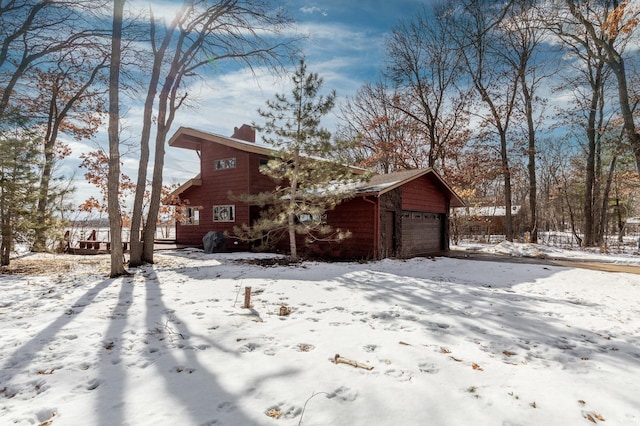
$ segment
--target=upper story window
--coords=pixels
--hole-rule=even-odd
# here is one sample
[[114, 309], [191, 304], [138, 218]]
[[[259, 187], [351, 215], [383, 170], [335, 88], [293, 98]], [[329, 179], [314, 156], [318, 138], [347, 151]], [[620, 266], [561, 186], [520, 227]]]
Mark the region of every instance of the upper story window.
[[214, 170], [218, 170], [231, 169], [236, 168], [236, 158], [229, 158], [225, 159], [219, 159], [214, 161]]

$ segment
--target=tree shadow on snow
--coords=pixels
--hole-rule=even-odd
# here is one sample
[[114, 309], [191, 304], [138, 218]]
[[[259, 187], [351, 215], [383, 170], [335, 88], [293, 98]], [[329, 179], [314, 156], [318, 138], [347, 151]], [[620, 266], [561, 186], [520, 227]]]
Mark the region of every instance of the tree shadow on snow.
[[[68, 308], [54, 321], [48, 325], [27, 342], [20, 346], [20, 348], [13, 352], [11, 356], [3, 362], [0, 371], [5, 372], [9, 372], [10, 376], [18, 373], [31, 367], [31, 363], [38, 354], [40, 352], [52, 342], [64, 327], [73, 322], [87, 307], [91, 305], [99, 294], [113, 283], [113, 279], [106, 279], [96, 284], [89, 289]], [[3, 379], [2, 382], [6, 383]]]
[[[238, 353], [215, 342], [212, 337], [195, 334], [181, 318], [177, 311], [166, 304], [161, 287], [171, 283], [160, 283], [154, 271], [150, 270], [145, 276], [146, 306], [146, 327], [154, 334], [148, 338], [153, 344], [147, 355], [155, 370], [164, 383], [165, 393], [170, 395], [183, 409], [183, 417], [189, 417], [183, 424], [203, 425], [226, 424], [251, 425], [257, 423], [247, 416], [238, 405], [238, 396], [230, 393], [221, 386], [214, 372], [210, 371], [206, 364], [212, 360], [223, 365], [227, 359], [239, 357]], [[256, 367], [247, 364], [247, 369]], [[280, 375], [287, 375], [291, 372], [284, 372]]]
[[452, 271], [429, 271], [430, 260], [411, 260], [424, 263], [424, 268], [415, 268], [416, 264], [401, 262], [381, 270], [367, 269], [347, 274], [337, 279], [340, 283], [359, 290], [363, 296], [380, 309], [371, 313], [373, 320], [380, 323], [405, 323], [419, 329], [426, 338], [445, 343], [462, 335], [492, 355], [504, 358], [506, 362], [536, 359], [559, 362], [566, 368], [583, 368], [585, 360], [596, 358], [613, 366], [622, 362], [632, 366], [640, 362], [640, 350], [627, 340], [615, 339], [608, 329], [585, 328], [568, 322], [572, 316], [593, 317], [609, 314], [606, 306], [595, 301], [569, 295], [564, 297], [552, 296], [531, 289], [521, 290], [518, 285], [549, 278], [570, 270], [570, 268], [535, 265], [514, 265], [492, 262], [466, 261], [439, 259], [435, 262], [450, 262]]

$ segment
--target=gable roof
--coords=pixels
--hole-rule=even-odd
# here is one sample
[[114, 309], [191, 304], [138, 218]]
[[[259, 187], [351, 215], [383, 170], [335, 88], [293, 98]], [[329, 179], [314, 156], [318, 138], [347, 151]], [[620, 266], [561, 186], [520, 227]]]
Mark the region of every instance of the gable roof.
[[434, 169], [430, 168], [417, 169], [407, 170], [380, 175], [374, 175], [367, 181], [362, 183], [356, 190], [356, 194], [361, 195], [381, 195], [418, 178], [424, 176], [430, 177], [435, 184], [444, 192], [448, 195], [451, 201], [450, 207], [462, 207], [465, 205], [461, 198], [454, 191], [442, 178]]
[[[373, 176], [356, 187], [356, 195], [381, 195], [422, 176], [428, 175], [439, 188], [448, 195], [451, 201], [450, 207], [464, 207], [464, 203], [451, 187], [447, 184], [437, 172], [431, 168], [405, 170], [393, 173]], [[272, 147], [199, 130], [187, 127], [181, 126], [169, 140], [169, 146], [201, 151], [203, 143], [216, 143], [243, 151], [268, 156], [274, 155], [275, 151]], [[171, 195], [179, 195], [191, 187], [202, 185], [200, 173], [175, 190]], [[365, 169], [349, 166], [356, 173], [365, 173]]]
[[[240, 150], [240, 151], [258, 154], [266, 156], [273, 156], [277, 154], [277, 149], [269, 146], [253, 142], [248, 142], [243, 140], [203, 131], [187, 127], [181, 126], [169, 140], [169, 146], [201, 151], [203, 143], [215, 143]], [[366, 169], [354, 166], [347, 166], [354, 174], [362, 174], [366, 173]], [[327, 159], [313, 156], [303, 155], [304, 157], [314, 161], [327, 161]]]
[[202, 184], [201, 174], [198, 175], [190, 179], [171, 192], [165, 199], [165, 202], [170, 205], [175, 204], [174, 197], [178, 197], [179, 195], [183, 193], [190, 188], [196, 186], [201, 186]]
[[201, 151], [203, 143], [212, 142], [237, 149], [242, 151], [265, 155], [272, 155], [274, 149], [267, 146], [253, 142], [249, 142], [229, 137], [181, 126], [174, 134], [169, 141], [169, 146]]

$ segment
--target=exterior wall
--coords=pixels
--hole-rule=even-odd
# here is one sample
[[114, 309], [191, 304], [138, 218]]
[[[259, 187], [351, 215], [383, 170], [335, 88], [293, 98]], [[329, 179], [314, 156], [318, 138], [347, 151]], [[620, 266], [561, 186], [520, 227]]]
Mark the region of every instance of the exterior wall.
[[362, 259], [368, 259], [373, 258], [376, 251], [375, 246], [376, 237], [374, 233], [377, 211], [375, 203], [370, 200], [368, 201], [361, 197], [357, 197], [341, 204], [327, 214], [327, 223], [334, 228], [339, 228], [342, 230], [347, 230], [351, 232], [351, 236], [339, 243], [316, 243], [319, 247], [313, 249], [312, 253], [335, 258]]
[[253, 195], [262, 192], [272, 191], [275, 186], [274, 181], [269, 177], [263, 174], [259, 170], [262, 162], [268, 161], [268, 157], [255, 154], [249, 154], [249, 178], [248, 187]]
[[411, 181], [402, 186], [402, 210], [408, 210], [439, 213], [447, 213], [447, 201], [444, 194], [432, 181], [427, 174]]
[[[271, 179], [259, 172], [260, 160], [265, 157], [215, 143], [208, 143], [204, 142], [202, 148], [201, 155], [201, 174], [202, 186], [190, 188], [181, 195], [181, 199], [188, 199], [191, 206], [201, 206], [198, 225], [176, 225], [176, 240], [178, 244], [197, 245], [202, 245], [202, 237], [209, 231], [227, 232], [232, 235], [234, 226], [251, 223], [250, 207], [246, 204], [239, 201], [229, 199], [230, 192], [236, 195], [247, 193], [255, 193], [270, 190], [274, 185]], [[231, 222], [213, 222], [213, 207], [217, 205], [235, 205], [235, 220]], [[214, 167], [216, 160], [221, 160], [235, 158], [235, 167], [218, 170]], [[241, 243], [237, 248], [245, 248]]]
[[[200, 225], [189, 224], [185, 225], [178, 223], [176, 225], [176, 242], [180, 244], [193, 245], [198, 246], [202, 244], [202, 239], [203, 235]], [[188, 206], [203, 206], [203, 187], [191, 187], [180, 195], [181, 201], [188, 202]], [[200, 216], [200, 223], [202, 223], [202, 217]], [[201, 210], [200, 215], [203, 213]]]

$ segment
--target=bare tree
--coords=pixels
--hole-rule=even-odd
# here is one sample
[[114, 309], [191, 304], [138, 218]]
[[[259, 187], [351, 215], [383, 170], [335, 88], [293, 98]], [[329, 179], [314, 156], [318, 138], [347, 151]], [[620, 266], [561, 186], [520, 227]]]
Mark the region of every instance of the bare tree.
[[46, 250], [46, 232], [51, 220], [52, 187], [51, 187], [56, 159], [63, 158], [69, 154], [68, 147], [58, 141], [59, 133], [65, 133], [79, 140], [92, 138], [102, 123], [102, 115], [104, 111], [104, 96], [105, 86], [93, 87], [107, 65], [108, 55], [100, 54], [98, 58], [91, 58], [91, 53], [101, 53], [99, 48], [92, 52], [82, 51], [73, 51], [61, 56], [53, 70], [36, 70], [35, 86], [39, 89], [39, 96], [22, 105], [30, 105], [31, 110], [28, 114], [43, 133], [43, 146], [44, 160], [38, 193], [37, 216], [33, 248], [34, 252]]
[[[539, 13], [536, 4], [536, 0], [515, 0], [504, 19], [498, 26], [503, 36], [505, 48], [502, 52], [502, 56], [514, 74], [518, 76], [520, 110], [525, 122], [524, 129], [526, 143], [528, 182], [529, 222], [527, 228], [532, 242], [537, 243], [538, 224], [537, 219], [537, 182], [536, 151], [537, 129], [540, 123], [541, 110], [544, 106], [544, 101], [538, 94], [541, 84], [549, 79], [554, 70], [550, 70], [545, 64], [553, 52], [545, 44], [546, 35], [544, 26], [541, 26], [538, 17]], [[547, 48], [543, 56], [540, 51], [543, 47]]]
[[52, 59], [51, 56], [61, 52], [95, 45], [95, 36], [106, 35], [105, 32], [87, 25], [87, 14], [91, 14], [93, 10], [100, 10], [104, 1], [85, 1], [43, 0], [39, 1], [23, 0], [8, 0], [0, 3], [0, 75], [0, 119], [4, 116], [19, 84], [30, 70]]
[[496, 136], [499, 141], [499, 148], [504, 186], [505, 224], [505, 236], [508, 241], [513, 241], [511, 173], [509, 159], [508, 133], [515, 110], [520, 79], [519, 70], [514, 70], [504, 59], [502, 51], [505, 47], [499, 27], [511, 7], [511, 2], [499, 3], [488, 0], [461, 0], [450, 3], [450, 11], [442, 16], [448, 21], [444, 28], [449, 29], [449, 36], [454, 40], [461, 55], [464, 68], [487, 113], [481, 110], [478, 116], [484, 123], [486, 127], [492, 130], [486, 137]]
[[110, 226], [111, 244], [111, 260], [110, 277], [115, 277], [127, 274], [124, 264], [123, 253], [121, 214], [119, 202], [120, 156], [120, 143], [119, 128], [120, 118], [119, 101], [120, 79], [123, 15], [125, 0], [114, 0], [109, 75], [109, 121], [108, 125], [109, 147], [108, 193], [108, 213]]
[[[581, 40], [580, 44], [573, 44], [565, 39], [565, 45], [577, 60], [575, 70], [568, 82], [569, 87], [574, 87], [575, 102], [576, 108], [565, 111], [570, 116], [568, 120], [569, 125], [580, 117], [578, 125], [585, 131], [586, 137], [585, 151], [586, 159], [584, 167], [585, 171], [585, 188], [583, 204], [584, 216], [583, 237], [582, 244], [589, 247], [601, 242], [596, 229], [599, 201], [599, 189], [601, 182], [601, 158], [602, 144], [605, 127], [605, 86], [609, 73], [600, 55], [592, 55], [593, 49], [598, 50], [597, 45], [590, 48], [583, 48], [584, 44], [589, 44], [590, 40], [586, 38]], [[614, 160], [611, 165], [616, 165]]]
[[[591, 246], [603, 243], [607, 210], [607, 201], [618, 155], [622, 154], [617, 137], [610, 137], [616, 124], [615, 116], [623, 116], [619, 123], [637, 161], [637, 157], [634, 139], [634, 131], [630, 131], [630, 122], [625, 116], [625, 104], [633, 115], [637, 104], [628, 104], [629, 93], [623, 94], [620, 90], [627, 91], [624, 50], [631, 27], [623, 30], [625, 24], [616, 18], [616, 13], [621, 11], [618, 2], [605, 0], [597, 2], [591, 7], [587, 7], [581, 2], [556, 2], [555, 9], [548, 10], [547, 25], [561, 40], [576, 62], [571, 85], [578, 89], [573, 91], [576, 96], [576, 110], [572, 114], [584, 117], [584, 127], [587, 136], [585, 172], [585, 191], [583, 203], [584, 215], [584, 238], [581, 243], [585, 246]], [[608, 171], [603, 171], [602, 158], [603, 144], [609, 139], [611, 155]], [[619, 110], [612, 108], [609, 95], [610, 87], [609, 83], [611, 74], [616, 77], [613, 90], [617, 94]]]
[[560, 15], [566, 19], [559, 19], [556, 24], [556, 32], [579, 42], [578, 38], [589, 38], [592, 43], [583, 46], [592, 49], [591, 55], [600, 57], [607, 65], [616, 77], [619, 108], [625, 135], [630, 145], [635, 158], [637, 170], [640, 176], [640, 134], [637, 129], [634, 119], [634, 111], [638, 102], [630, 96], [631, 90], [628, 79], [625, 48], [631, 36], [638, 26], [638, 16], [640, 10], [633, 10], [633, 5], [626, 1], [610, 0], [601, 0], [594, 2], [583, 0], [561, 0], [568, 10], [568, 14]]
[[342, 105], [340, 115], [341, 123], [338, 130], [339, 138], [345, 141], [357, 142], [343, 152], [346, 162], [374, 169], [377, 173], [389, 173], [395, 170], [420, 167], [425, 165], [422, 139], [417, 136], [411, 119], [399, 108], [393, 107], [394, 103], [401, 102], [400, 96], [388, 88], [385, 83], [380, 81], [373, 84], [368, 82], [358, 89], [355, 94]]
[[468, 109], [470, 102], [470, 90], [461, 88], [460, 81], [462, 76], [463, 52], [452, 43], [447, 26], [449, 22], [447, 18], [449, 11], [445, 6], [430, 11], [423, 7], [417, 15], [408, 21], [399, 23], [394, 29], [386, 43], [387, 55], [387, 74], [398, 86], [398, 99], [390, 105], [405, 114], [413, 123], [415, 134], [423, 133], [427, 144], [427, 167], [435, 167], [438, 160], [443, 168], [448, 149], [460, 148], [450, 146], [459, 140], [458, 135], [468, 123]]
[[[183, 89], [186, 79], [196, 76], [200, 69], [214, 62], [225, 60], [233, 60], [253, 69], [259, 65], [275, 66], [292, 53], [293, 41], [287, 37], [274, 38], [292, 22], [280, 9], [274, 8], [272, 2], [265, 0], [198, 0], [183, 2], [171, 23], [164, 25], [156, 19], [151, 10], [150, 34], [153, 64], [146, 97], [140, 146], [141, 150], [131, 230], [131, 252], [130, 265], [135, 266], [145, 262], [153, 262], [153, 246], [162, 189], [162, 174], [164, 163], [164, 146], [176, 113], [188, 95]], [[147, 167], [150, 155], [149, 140], [154, 118], [156, 129], [154, 160], [151, 193], [142, 241], [139, 237], [143, 211], [144, 192], [147, 182]], [[153, 118], [154, 106], [157, 117]]]

